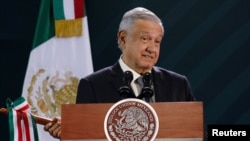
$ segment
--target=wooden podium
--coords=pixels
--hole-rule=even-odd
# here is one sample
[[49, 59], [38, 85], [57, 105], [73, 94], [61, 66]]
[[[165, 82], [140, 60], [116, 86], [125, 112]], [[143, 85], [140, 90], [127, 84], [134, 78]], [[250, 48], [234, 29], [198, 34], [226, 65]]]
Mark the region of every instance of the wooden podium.
[[[203, 106], [203, 102], [162, 102], [158, 103], [149, 103], [155, 110], [158, 116], [159, 120], [159, 129], [155, 140], [161, 140], [168, 141], [166, 140], [177, 141], [195, 141], [202, 140], [204, 132]], [[107, 141], [104, 130], [104, 121], [106, 114], [113, 104], [109, 103], [101, 104], [96, 103], [94, 104], [62, 104], [62, 112], [61, 114], [62, 120], [61, 141], [94, 141], [96, 140], [101, 141]]]

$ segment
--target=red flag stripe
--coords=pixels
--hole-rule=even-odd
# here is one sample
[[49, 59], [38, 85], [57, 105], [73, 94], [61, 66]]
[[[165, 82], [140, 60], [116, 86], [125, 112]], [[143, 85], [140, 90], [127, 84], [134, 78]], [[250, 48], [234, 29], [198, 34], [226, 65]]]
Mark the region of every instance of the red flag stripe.
[[28, 117], [27, 113], [25, 112], [22, 113], [23, 117], [24, 124], [26, 136], [26, 141], [31, 141], [30, 134], [29, 122], [27, 121], [29, 120]]
[[29, 105], [27, 103], [26, 105], [20, 108], [21, 109], [15, 109], [18, 111], [24, 111], [28, 109], [29, 109]]
[[17, 133], [18, 137], [18, 141], [22, 141], [23, 139], [22, 132], [22, 128], [20, 127], [22, 127], [21, 123], [22, 119], [22, 116], [20, 112], [13, 111], [16, 112], [17, 117], [16, 121], [17, 119], [17, 122], [18, 134]]
[[78, 18], [80, 18], [84, 16], [84, 0], [74, 0], [74, 8], [75, 16], [76, 20]]

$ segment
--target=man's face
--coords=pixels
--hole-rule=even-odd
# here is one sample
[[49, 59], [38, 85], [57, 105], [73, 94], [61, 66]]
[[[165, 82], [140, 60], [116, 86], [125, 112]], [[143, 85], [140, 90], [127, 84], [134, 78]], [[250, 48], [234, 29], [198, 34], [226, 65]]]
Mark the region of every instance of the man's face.
[[123, 61], [130, 67], [136, 71], [136, 72], [141, 73], [147, 72], [151, 70], [158, 60], [160, 48], [160, 44], [163, 36], [163, 30], [160, 24], [155, 22], [142, 20], [137, 20], [134, 24], [134, 25], [130, 31], [120, 31], [118, 34], [118, 38], [121, 44], [122, 52], [123, 52], [122, 57]]

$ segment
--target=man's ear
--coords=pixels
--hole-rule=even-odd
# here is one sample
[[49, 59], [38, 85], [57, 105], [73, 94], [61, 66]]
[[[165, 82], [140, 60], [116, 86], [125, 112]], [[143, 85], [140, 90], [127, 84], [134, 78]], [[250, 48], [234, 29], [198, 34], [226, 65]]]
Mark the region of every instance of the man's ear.
[[124, 30], [120, 30], [122, 31], [119, 31], [117, 35], [118, 41], [122, 48], [126, 42], [127, 32]]

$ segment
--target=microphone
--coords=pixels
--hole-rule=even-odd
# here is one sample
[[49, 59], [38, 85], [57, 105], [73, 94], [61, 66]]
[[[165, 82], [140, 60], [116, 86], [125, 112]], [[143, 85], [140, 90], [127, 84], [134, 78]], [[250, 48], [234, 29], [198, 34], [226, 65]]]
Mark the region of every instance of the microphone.
[[144, 74], [142, 79], [144, 84], [144, 86], [141, 91], [141, 94], [139, 96], [140, 99], [145, 98], [146, 103], [147, 102], [150, 102], [150, 98], [152, 97], [154, 93], [153, 94], [153, 89], [151, 88], [152, 82], [152, 77], [151, 73], [148, 72]]
[[131, 98], [135, 96], [132, 95], [132, 91], [130, 85], [130, 84], [133, 79], [133, 75], [131, 71], [125, 71], [124, 74], [123, 80], [124, 86], [120, 87], [119, 89], [119, 93], [122, 99], [127, 98]]

